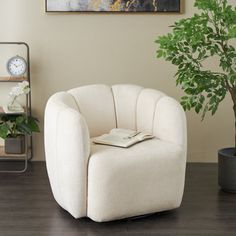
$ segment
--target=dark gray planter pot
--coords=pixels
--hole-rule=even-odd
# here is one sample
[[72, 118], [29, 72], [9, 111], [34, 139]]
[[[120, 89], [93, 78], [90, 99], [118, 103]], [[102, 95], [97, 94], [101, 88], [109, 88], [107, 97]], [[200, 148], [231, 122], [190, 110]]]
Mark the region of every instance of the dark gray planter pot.
[[5, 140], [5, 153], [10, 154], [23, 154], [25, 151], [25, 137], [24, 135], [20, 135], [15, 138], [10, 137]]
[[222, 190], [229, 192], [236, 193], [236, 156], [234, 156], [234, 148], [225, 148], [218, 151], [218, 182]]

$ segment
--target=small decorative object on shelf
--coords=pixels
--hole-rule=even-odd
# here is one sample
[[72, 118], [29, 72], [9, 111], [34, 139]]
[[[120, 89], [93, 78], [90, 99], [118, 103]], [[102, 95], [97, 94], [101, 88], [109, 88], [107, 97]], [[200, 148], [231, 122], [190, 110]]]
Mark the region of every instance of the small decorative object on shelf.
[[22, 76], [26, 73], [27, 69], [27, 64], [24, 58], [17, 55], [18, 56], [15, 56], [9, 59], [7, 63], [7, 69], [8, 73], [12, 76], [18, 76], [16, 77]]
[[39, 132], [38, 119], [31, 116], [24, 115], [24, 114], [20, 115], [2, 114], [0, 116], [0, 137], [5, 140], [5, 153], [10, 154], [21, 154], [25, 152], [25, 135], [32, 135], [33, 132]]
[[13, 87], [9, 94], [11, 99], [10, 103], [6, 106], [3, 107], [5, 113], [22, 113], [24, 112], [24, 108], [17, 102], [17, 98], [22, 95], [27, 95], [30, 91], [29, 83], [28, 81], [24, 81], [17, 84], [17, 85]]
[[23, 135], [19, 135], [16, 137], [10, 137], [6, 138], [5, 143], [5, 153], [8, 154], [21, 154], [25, 153], [25, 136]]

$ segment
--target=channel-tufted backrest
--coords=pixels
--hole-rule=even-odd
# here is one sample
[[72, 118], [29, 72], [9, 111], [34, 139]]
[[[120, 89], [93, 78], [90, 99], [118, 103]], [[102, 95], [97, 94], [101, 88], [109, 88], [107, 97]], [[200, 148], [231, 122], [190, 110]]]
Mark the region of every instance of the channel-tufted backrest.
[[154, 133], [154, 120], [156, 119], [158, 102], [165, 96], [165, 94], [153, 89], [145, 89], [139, 86], [133, 85], [115, 85], [111, 87], [99, 84], [100, 85], [90, 85], [76, 88], [68, 91], [74, 98], [78, 109], [83, 116], [84, 116], [88, 126], [91, 138], [108, 132], [113, 128], [123, 128], [136, 130], [150, 133]]
[[104, 85], [91, 85], [79, 87], [68, 91], [74, 98], [77, 104], [78, 108], [80, 112], [84, 117], [87, 123], [91, 138], [105, 133], [108, 133], [111, 129], [116, 127], [116, 119], [114, 103], [113, 99], [113, 95], [111, 87]]
[[123, 128], [135, 130], [137, 129], [137, 103], [139, 95], [143, 89], [142, 87], [134, 85], [113, 85], [112, 88], [114, 99], [114, 103], [116, 111], [117, 127], [119, 128]]
[[154, 122], [155, 116], [157, 115], [156, 112], [156, 108], [158, 104], [158, 102], [165, 94], [156, 90], [150, 89], [143, 89], [139, 95], [137, 102], [137, 130], [153, 134]]

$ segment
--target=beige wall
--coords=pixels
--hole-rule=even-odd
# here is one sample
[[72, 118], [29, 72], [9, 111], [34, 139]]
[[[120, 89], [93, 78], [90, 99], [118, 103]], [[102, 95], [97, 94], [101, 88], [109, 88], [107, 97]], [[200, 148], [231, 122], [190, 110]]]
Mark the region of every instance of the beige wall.
[[[44, 0], [0, 0], [0, 41], [8, 41], [22, 40], [29, 43], [31, 50], [32, 93], [33, 113], [41, 120], [41, 134], [34, 136], [35, 145], [35, 160], [44, 160], [43, 139], [43, 115], [46, 102], [49, 96], [56, 92], [87, 84], [100, 83], [112, 84], [119, 83], [132, 83], [161, 90], [179, 100], [182, 93], [179, 88], [174, 87], [176, 82], [172, 79], [176, 69], [170, 64], [155, 58], [156, 45], [154, 41], [157, 36], [167, 33], [171, 24], [182, 17], [190, 16], [194, 13], [193, 0], [186, 0], [185, 14], [181, 15], [175, 14], [164, 15], [150, 14], [45, 14], [44, 9]], [[231, 102], [228, 97], [222, 104], [217, 114], [213, 117], [209, 117], [202, 123], [199, 116], [192, 112], [187, 113], [188, 127], [188, 161], [215, 162], [218, 148], [233, 145], [233, 114], [231, 108]], [[1, 89], [0, 94], [4, 95]], [[215, 66], [213, 61], [211, 65]]]

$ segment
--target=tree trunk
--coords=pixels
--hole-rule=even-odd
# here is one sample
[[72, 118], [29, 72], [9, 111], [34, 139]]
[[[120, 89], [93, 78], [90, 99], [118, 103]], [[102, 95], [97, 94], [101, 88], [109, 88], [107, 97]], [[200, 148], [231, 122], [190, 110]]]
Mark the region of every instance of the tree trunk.
[[234, 128], [235, 132], [235, 135], [234, 140], [235, 138], [234, 147], [234, 155], [236, 158], [236, 88], [233, 89], [226, 85], [228, 88], [228, 92], [229, 90], [234, 106], [233, 106], [235, 121], [235, 130]]
[[234, 156], [236, 156], [236, 104], [234, 104], [233, 109], [234, 109], [235, 121], [235, 139], [234, 152]]

